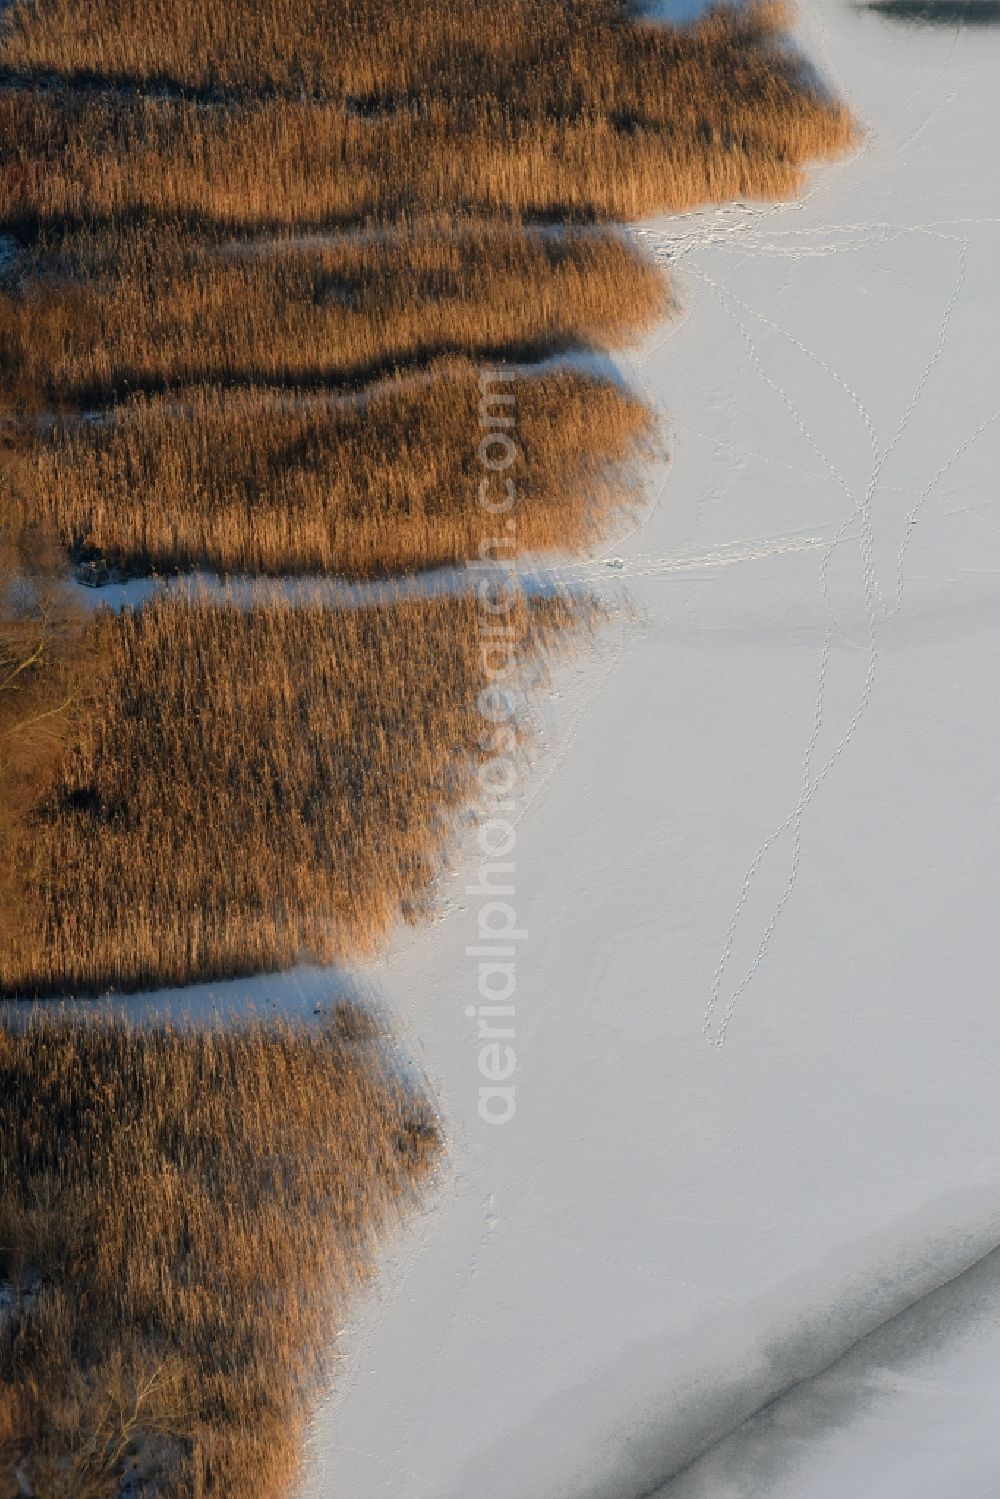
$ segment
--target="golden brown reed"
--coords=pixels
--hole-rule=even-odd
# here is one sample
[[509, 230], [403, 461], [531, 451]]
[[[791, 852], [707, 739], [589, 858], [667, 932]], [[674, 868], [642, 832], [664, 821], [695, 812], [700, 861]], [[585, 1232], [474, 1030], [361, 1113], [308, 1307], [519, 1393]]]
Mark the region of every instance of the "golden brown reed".
[[[176, 594], [124, 615], [100, 617], [96, 632], [106, 667], [94, 708], [66, 757], [56, 784], [23, 830], [27, 901], [16, 932], [0, 951], [0, 991], [15, 994], [154, 987], [291, 966], [304, 957], [326, 962], [369, 952], [400, 916], [418, 914], [450, 830], [450, 814], [472, 796], [484, 725], [476, 700], [487, 679], [475, 595], [433, 597], [342, 609], [271, 596], [250, 607]], [[515, 662], [527, 669], [559, 631], [580, 619], [582, 606], [558, 598], [513, 601], [503, 624], [513, 631]]]
[[269, 253], [239, 253], [167, 233], [76, 234], [36, 261], [16, 288], [0, 295], [0, 378], [7, 380], [9, 404], [96, 402], [137, 389], [155, 389], [193, 382], [357, 384], [380, 373], [456, 352], [485, 355], [537, 351], [577, 344], [616, 344], [650, 324], [665, 308], [663, 275], [612, 231], [554, 236], [527, 233], [510, 226], [467, 226], [463, 232], [428, 235], [419, 228], [369, 240], [286, 246]]
[[84, 644], [84, 621], [59, 575], [59, 561], [36, 527], [18, 525], [11, 519], [12, 500], [0, 474], [0, 940], [8, 940], [16, 928], [22, 893], [15, 851], [22, 822], [51, 781], [65, 743], [71, 733], [95, 663]]
[[[305, 68], [325, 72], [332, 103], [301, 98], [300, 55], [263, 44], [256, 58], [236, 32], [253, 33], [246, 4], [231, 3], [209, 21], [191, 3], [177, 6], [194, 31], [208, 23], [216, 40], [188, 58], [188, 80], [291, 85], [294, 96], [207, 103], [66, 85], [58, 94], [13, 86], [0, 101], [0, 217], [14, 224], [148, 213], [250, 225], [339, 222], [451, 207], [478, 214], [628, 219], [734, 197], [776, 198], [796, 191], [805, 162], [842, 153], [855, 138], [847, 109], [820, 92], [781, 39], [788, 12], [773, 3], [713, 11], [688, 29], [636, 24], [625, 2], [552, 5], [512, 5], [509, 25], [479, 2], [456, 8], [414, 4], [402, 24], [369, 2], [342, 11], [340, 27], [328, 13], [311, 38]], [[133, 27], [106, 17], [89, 31], [83, 4], [64, 34], [68, 51], [60, 62], [56, 34], [67, 8], [39, 6], [13, 10], [16, 31], [2, 50], [11, 66], [54, 66], [72, 78], [81, 67], [141, 78], [186, 71], [179, 49], [162, 45], [163, 30], [174, 27], [174, 7], [162, 7], [163, 26]], [[290, 35], [310, 29], [312, 7], [289, 2]], [[347, 94], [362, 96], [366, 113], [345, 107]], [[95, 53], [89, 64], [80, 60], [80, 42]]]
[[426, 1176], [439, 1147], [439, 1128], [424, 1096], [402, 1083], [387, 1045], [369, 1016], [344, 1004], [320, 1027], [248, 1025], [206, 1032], [54, 1017], [0, 1028], [0, 1270], [15, 1301], [0, 1312], [0, 1492], [17, 1494], [16, 1466], [33, 1494], [50, 1499], [116, 1499], [126, 1472], [145, 1499], [271, 1499], [291, 1489], [309, 1403], [325, 1373], [332, 1330], [342, 1325], [348, 1299], [372, 1269], [373, 1251]]
[[[478, 451], [484, 429], [482, 370], [454, 360], [413, 378], [394, 379], [356, 399], [257, 389], [227, 393], [208, 387], [177, 397], [135, 397], [117, 408], [110, 422], [65, 422], [41, 437], [23, 466], [19, 500], [24, 513], [52, 530], [77, 558], [99, 557], [126, 574], [196, 568], [232, 573], [329, 573], [362, 578], [458, 563], [476, 556], [500, 525], [478, 502], [484, 470]], [[485, 388], [512, 398], [503, 411], [514, 419], [514, 458], [503, 476], [515, 485], [512, 539], [520, 552], [576, 551], [594, 541], [621, 503], [624, 483], [619, 467], [650, 444], [651, 416], [640, 401], [613, 383], [566, 370], [488, 381]]]
[[[20, 0], [8, 9], [0, 42], [0, 56], [7, 69], [35, 75], [163, 86], [200, 93], [274, 93], [368, 102], [437, 97], [463, 100], [483, 96], [509, 100], [520, 113], [545, 105], [564, 114], [593, 96], [605, 110], [662, 110], [665, 65], [691, 51], [690, 32], [633, 23], [636, 13], [621, 0], [503, 0], [487, 9], [481, 0], [343, 0], [333, 9], [318, 0], [271, 0], [267, 5], [225, 0], [207, 10], [190, 0], [134, 0], [125, 17], [112, 0]], [[718, 32], [703, 21], [699, 32], [704, 39]], [[773, 25], [786, 20], [771, 13]]]
[[[472, 555], [482, 541], [465, 488], [474, 456], [471, 371], [438, 364], [428, 386], [395, 385], [352, 406], [304, 400], [307, 385], [359, 383], [397, 365], [615, 340], [639, 330], [663, 304], [663, 282], [632, 250], [612, 239], [525, 236], [520, 219], [629, 219], [715, 200], [791, 195], [808, 160], [841, 153], [855, 136], [847, 110], [821, 93], [782, 42], [786, 12], [768, 3], [714, 13], [685, 29], [636, 24], [628, 0], [267, 0], [15, 0], [0, 25], [0, 224], [21, 233], [47, 232], [32, 273], [0, 299], [0, 385], [8, 411], [126, 397], [104, 426], [56, 426], [20, 455], [18, 505], [56, 522], [65, 541], [133, 565], [338, 569], [362, 575]], [[438, 1134], [426, 1105], [401, 1092], [383, 1052], [345, 1010], [330, 1033], [244, 1031], [208, 1036], [54, 1022], [0, 1035], [0, 1236], [2, 1268], [31, 1289], [0, 1322], [0, 1484], [21, 1460], [34, 1491], [54, 1499], [113, 1499], [132, 1460], [148, 1499], [257, 1499], [286, 1489], [323, 1349], [392, 1209], [426, 1171]], [[170, 984], [367, 952], [398, 917], [421, 909], [455, 810], [470, 799], [485, 741], [476, 696], [484, 682], [476, 599], [441, 597], [355, 609], [171, 598], [96, 625], [88, 647], [103, 664], [60, 766], [30, 767], [4, 830], [23, 870], [0, 960], [0, 988], [11, 994]], [[530, 502], [519, 516], [521, 545], [574, 546], [607, 501], [599, 481], [646, 431], [641, 409], [609, 386], [561, 374], [524, 386], [518, 425]], [[236, 256], [181, 230], [367, 224], [368, 241]], [[522, 666], [582, 615], [580, 605], [521, 600], [513, 615]], [[35, 688], [44, 707], [61, 680], [58, 652]], [[63, 237], [69, 220], [94, 224], [94, 233]], [[392, 241], [370, 225], [390, 218], [401, 227]], [[409, 221], [441, 214], [433, 237]]]

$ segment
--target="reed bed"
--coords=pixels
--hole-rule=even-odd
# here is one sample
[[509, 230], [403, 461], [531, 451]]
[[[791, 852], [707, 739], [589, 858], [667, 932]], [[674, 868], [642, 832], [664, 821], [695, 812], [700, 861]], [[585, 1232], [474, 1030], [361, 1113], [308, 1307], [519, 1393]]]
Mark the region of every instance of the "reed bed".
[[0, 487], [0, 942], [11, 939], [21, 907], [20, 869], [15, 851], [24, 820], [49, 785], [75, 724], [97, 662], [86, 645], [84, 620], [60, 578], [56, 556], [37, 528], [11, 523], [9, 494]]
[[[67, 86], [57, 92], [13, 85], [0, 100], [0, 218], [25, 230], [47, 223], [149, 215], [261, 228], [269, 225], [336, 224], [436, 211], [443, 205], [475, 215], [609, 220], [635, 218], [731, 198], [781, 198], [798, 190], [805, 162], [840, 155], [856, 137], [849, 112], [815, 88], [797, 59], [783, 47], [773, 7], [758, 6], [745, 12], [720, 11], [689, 30], [619, 27], [623, 34], [646, 38], [649, 56], [628, 75], [636, 97], [611, 104], [598, 57], [589, 73], [591, 36], [583, 31], [575, 43], [578, 72], [567, 100], [559, 97], [567, 82], [558, 67], [534, 78], [538, 93], [524, 100], [513, 75], [504, 90], [458, 98], [429, 94], [362, 114], [335, 103], [277, 97], [222, 104]], [[480, 21], [486, 35], [498, 29], [491, 12]]]
[[6, 377], [9, 405], [89, 405], [129, 393], [213, 381], [223, 384], [359, 384], [402, 366], [419, 366], [448, 353], [487, 356], [536, 353], [576, 345], [617, 345], [650, 324], [667, 306], [662, 274], [613, 233], [532, 236], [515, 227], [466, 227], [462, 233], [428, 235], [417, 227], [390, 237], [278, 248], [267, 254], [242, 254], [184, 236], [133, 231], [69, 236], [22, 268], [19, 284], [0, 295], [0, 381]]
[[[205, 12], [186, 0], [139, 0], [124, 18], [105, 0], [17, 0], [0, 22], [0, 60], [9, 84], [0, 96], [0, 221], [22, 233], [47, 226], [0, 295], [0, 390], [9, 414], [126, 402], [110, 433], [58, 434], [29, 454], [25, 504], [51, 516], [77, 551], [106, 548], [127, 570], [207, 565], [269, 571], [340, 567], [363, 576], [470, 555], [473, 522], [451, 487], [468, 454], [443, 457], [437, 431], [404, 447], [445, 485], [432, 497], [415, 460], [405, 501], [401, 462], [377, 435], [340, 423], [346, 449], [368, 469], [344, 481], [342, 461], [300, 414], [298, 453], [274, 454], [293, 418], [269, 415], [243, 454], [249, 408], [274, 399], [261, 389], [359, 388], [400, 369], [421, 370], [446, 358], [524, 358], [568, 346], [609, 347], [637, 334], [670, 305], [663, 276], [613, 233], [574, 233], [564, 221], [634, 216], [734, 196], [780, 196], [796, 189], [804, 161], [842, 151], [854, 136], [849, 114], [820, 90], [782, 40], [788, 12], [769, 1], [712, 11], [688, 28], [643, 24], [622, 0], [505, 0], [499, 12], [474, 0], [454, 4], [347, 0], [330, 13], [314, 0], [227, 0]], [[527, 543], [572, 549], [583, 537], [581, 519], [607, 508], [610, 490], [567, 498], [570, 485], [527, 515]], [[618, 460], [623, 429], [639, 425], [608, 384], [584, 454], [586, 483]], [[134, 397], [190, 387], [186, 435], [164, 405]], [[309, 243], [295, 228], [348, 224], [362, 232]], [[550, 422], [578, 428], [576, 399], [567, 384]], [[560, 233], [526, 233], [524, 217], [563, 219]], [[288, 235], [285, 244], [253, 245], [263, 228]], [[221, 474], [209, 473], [208, 438], [222, 455]], [[597, 436], [607, 440], [606, 465], [598, 464]], [[456, 415], [455, 444], [469, 437]]]
[[[150, 988], [289, 967], [303, 959], [327, 962], [371, 952], [396, 920], [421, 914], [456, 811], [473, 797], [484, 722], [476, 700], [488, 682], [475, 595], [444, 596], [341, 609], [268, 596], [247, 607], [181, 593], [160, 598], [138, 611], [99, 617], [94, 632], [104, 667], [90, 711], [50, 790], [21, 831], [25, 896], [16, 931], [0, 950], [0, 991], [9, 996]], [[584, 605], [554, 597], [514, 600], [503, 622], [524, 677], [539, 669], [548, 647], [586, 617]]]
[[[476, 364], [576, 346], [606, 348], [635, 335], [669, 305], [664, 277], [616, 234], [567, 229], [735, 198], [791, 196], [808, 161], [836, 156], [854, 141], [854, 123], [784, 43], [787, 11], [767, 1], [713, 11], [685, 29], [640, 23], [626, 0], [216, 0], [14, 0], [0, 20], [0, 227], [23, 241], [0, 290], [0, 399], [6, 427], [2, 500], [10, 515], [46, 524], [69, 549], [132, 571], [199, 566], [246, 572], [333, 571], [363, 578], [474, 557], [483, 547]], [[0, 695], [0, 833], [4, 838], [0, 994], [17, 997], [176, 985], [370, 953], [396, 921], [421, 914], [456, 816], [475, 796], [477, 767], [499, 736], [484, 734], [479, 695], [487, 680], [477, 598], [440, 596], [336, 610], [319, 601], [173, 595], [81, 630], [51, 568], [18, 543], [1, 576]], [[427, 1174], [440, 1140], [427, 1100], [402, 1088], [384, 1042], [356, 1010], [341, 1006], [326, 1031], [250, 1028], [206, 1035], [57, 1019], [0, 1030], [0, 1268], [17, 1293], [0, 1318], [0, 1485], [53, 1499], [118, 1499], [125, 1474], [147, 1499], [260, 1499], [289, 1491], [309, 1402], [330, 1338], [384, 1231]], [[583, 546], [623, 494], [621, 468], [651, 433], [643, 406], [611, 383], [564, 371], [517, 381], [517, 547], [553, 551]], [[524, 684], [591, 613], [585, 602], [519, 598], [505, 620]], [[296, 229], [363, 231], [312, 243]], [[560, 221], [560, 233], [528, 232], [532, 219]]]
[[291, 1491], [310, 1402], [328, 1373], [330, 1339], [357, 1288], [371, 1273], [378, 1243], [416, 1196], [440, 1149], [439, 1126], [425, 1096], [402, 1083], [386, 1040], [366, 1013], [342, 1004], [320, 1028], [253, 1025], [205, 1032], [71, 1019], [63, 1015], [0, 1028], [0, 1271], [14, 1300], [0, 1314], [0, 1492], [50, 1499], [114, 1499], [126, 1490], [153, 1499], [259, 1499]]
[[788, 22], [784, 8], [760, 5], [749, 21], [745, 13], [719, 12], [684, 30], [640, 23], [626, 0], [509, 0], [487, 7], [482, 0], [342, 0], [333, 11], [318, 0], [223, 1], [207, 12], [190, 0], [136, 0], [125, 17], [111, 0], [21, 0], [10, 7], [0, 37], [0, 57], [8, 71], [42, 79], [80, 80], [173, 90], [199, 96], [280, 95], [393, 106], [401, 101], [434, 98], [465, 101], [479, 97], [507, 98], [520, 113], [570, 112], [594, 98], [604, 110], [665, 116], [670, 68], [707, 47], [721, 50], [743, 34], [751, 45]]
[[[211, 387], [177, 397], [134, 397], [117, 408], [111, 422], [64, 422], [40, 437], [21, 469], [19, 507], [57, 536], [77, 560], [99, 559], [126, 576], [196, 568], [242, 574], [330, 573], [364, 579], [476, 559], [497, 531], [498, 521], [479, 504], [482, 425], [480, 371], [468, 362], [452, 361], [433, 367], [424, 377], [391, 380], [357, 400], [257, 388], [227, 393]], [[515, 485], [514, 538], [521, 552], [573, 552], [588, 547], [620, 509], [625, 485], [620, 468], [650, 446], [650, 414], [639, 400], [611, 382], [567, 370], [506, 379], [501, 386], [516, 424], [515, 456], [504, 477]]]

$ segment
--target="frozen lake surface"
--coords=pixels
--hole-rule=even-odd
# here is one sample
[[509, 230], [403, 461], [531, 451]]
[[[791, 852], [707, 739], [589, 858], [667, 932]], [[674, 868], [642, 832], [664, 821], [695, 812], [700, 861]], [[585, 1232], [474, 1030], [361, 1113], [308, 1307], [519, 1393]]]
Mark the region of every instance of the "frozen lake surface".
[[[672, 265], [684, 312], [621, 362], [624, 374], [665, 413], [672, 458], [648, 473], [649, 511], [630, 535], [611, 539], [637, 612], [557, 676], [542, 754], [520, 791], [515, 907], [528, 936], [518, 952], [517, 1116], [501, 1128], [479, 1119], [475, 995], [476, 851], [470, 834], [432, 929], [401, 937], [386, 962], [351, 979], [388, 1002], [447, 1111], [449, 1173], [346, 1336], [334, 1394], [312, 1423], [304, 1499], [638, 1499], [638, 1495], [970, 1499], [1000, 1493], [1000, 1301], [994, 1260], [932, 1295], [1000, 1242], [1000, 793], [995, 665], [1000, 658], [1000, 290], [1000, 159], [995, 149], [1000, 32], [984, 26], [896, 24], [838, 0], [809, 0], [801, 15], [801, 45], [869, 128], [856, 158], [815, 173], [800, 203], [712, 210], [646, 226], [646, 245]], [[739, 1424], [798, 1381], [799, 1387], [746, 1427]]]

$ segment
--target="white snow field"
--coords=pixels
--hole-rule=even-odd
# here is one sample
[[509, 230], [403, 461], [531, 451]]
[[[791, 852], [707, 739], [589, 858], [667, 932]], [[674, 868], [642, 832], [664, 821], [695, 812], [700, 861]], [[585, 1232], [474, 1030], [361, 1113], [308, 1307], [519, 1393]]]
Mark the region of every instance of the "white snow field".
[[837, 0], [808, 0], [800, 18], [800, 44], [869, 128], [857, 157], [815, 173], [800, 203], [706, 211], [644, 227], [643, 242], [672, 264], [684, 313], [620, 363], [668, 422], [672, 462], [649, 469], [649, 511], [612, 553], [623, 565], [588, 570], [636, 607], [557, 675], [546, 748], [525, 783], [516, 852], [517, 970], [517, 1116], [502, 1127], [479, 1119], [475, 1000], [478, 849], [471, 828], [438, 923], [399, 940], [387, 961], [359, 977], [390, 1005], [445, 1108], [451, 1155], [434, 1200], [403, 1236], [345, 1340], [333, 1394], [313, 1422], [302, 1499], [637, 1499], [641, 1495], [822, 1499], [975, 1499], [1000, 1493], [1000, 1272], [991, 1260], [892, 1324], [680, 1472], [787, 1387], [818, 1374], [868, 1332], [968, 1267], [1000, 1241], [1000, 274], [999, 28], [893, 22]]

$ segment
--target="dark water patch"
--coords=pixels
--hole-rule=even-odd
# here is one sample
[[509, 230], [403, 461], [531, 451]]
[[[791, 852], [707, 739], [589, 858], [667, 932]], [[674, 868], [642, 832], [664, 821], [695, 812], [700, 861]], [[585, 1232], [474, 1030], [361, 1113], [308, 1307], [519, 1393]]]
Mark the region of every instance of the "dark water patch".
[[857, 8], [887, 19], [911, 24], [938, 27], [953, 27], [957, 26], [986, 27], [1000, 24], [1000, 0], [869, 0], [871, 2]]
[[996, 1249], [868, 1334], [816, 1377], [802, 1381], [773, 1400], [650, 1499], [701, 1499], [714, 1492], [738, 1493], [745, 1499], [764, 1499], [785, 1486], [810, 1452], [818, 1458], [828, 1437], [877, 1412], [885, 1401], [925, 1392], [930, 1384], [938, 1384], [943, 1399], [968, 1410], [968, 1388], [954, 1372], [940, 1373], [941, 1360], [960, 1351], [977, 1332], [989, 1334], [996, 1325], [1000, 1286], [1000, 1249]]

